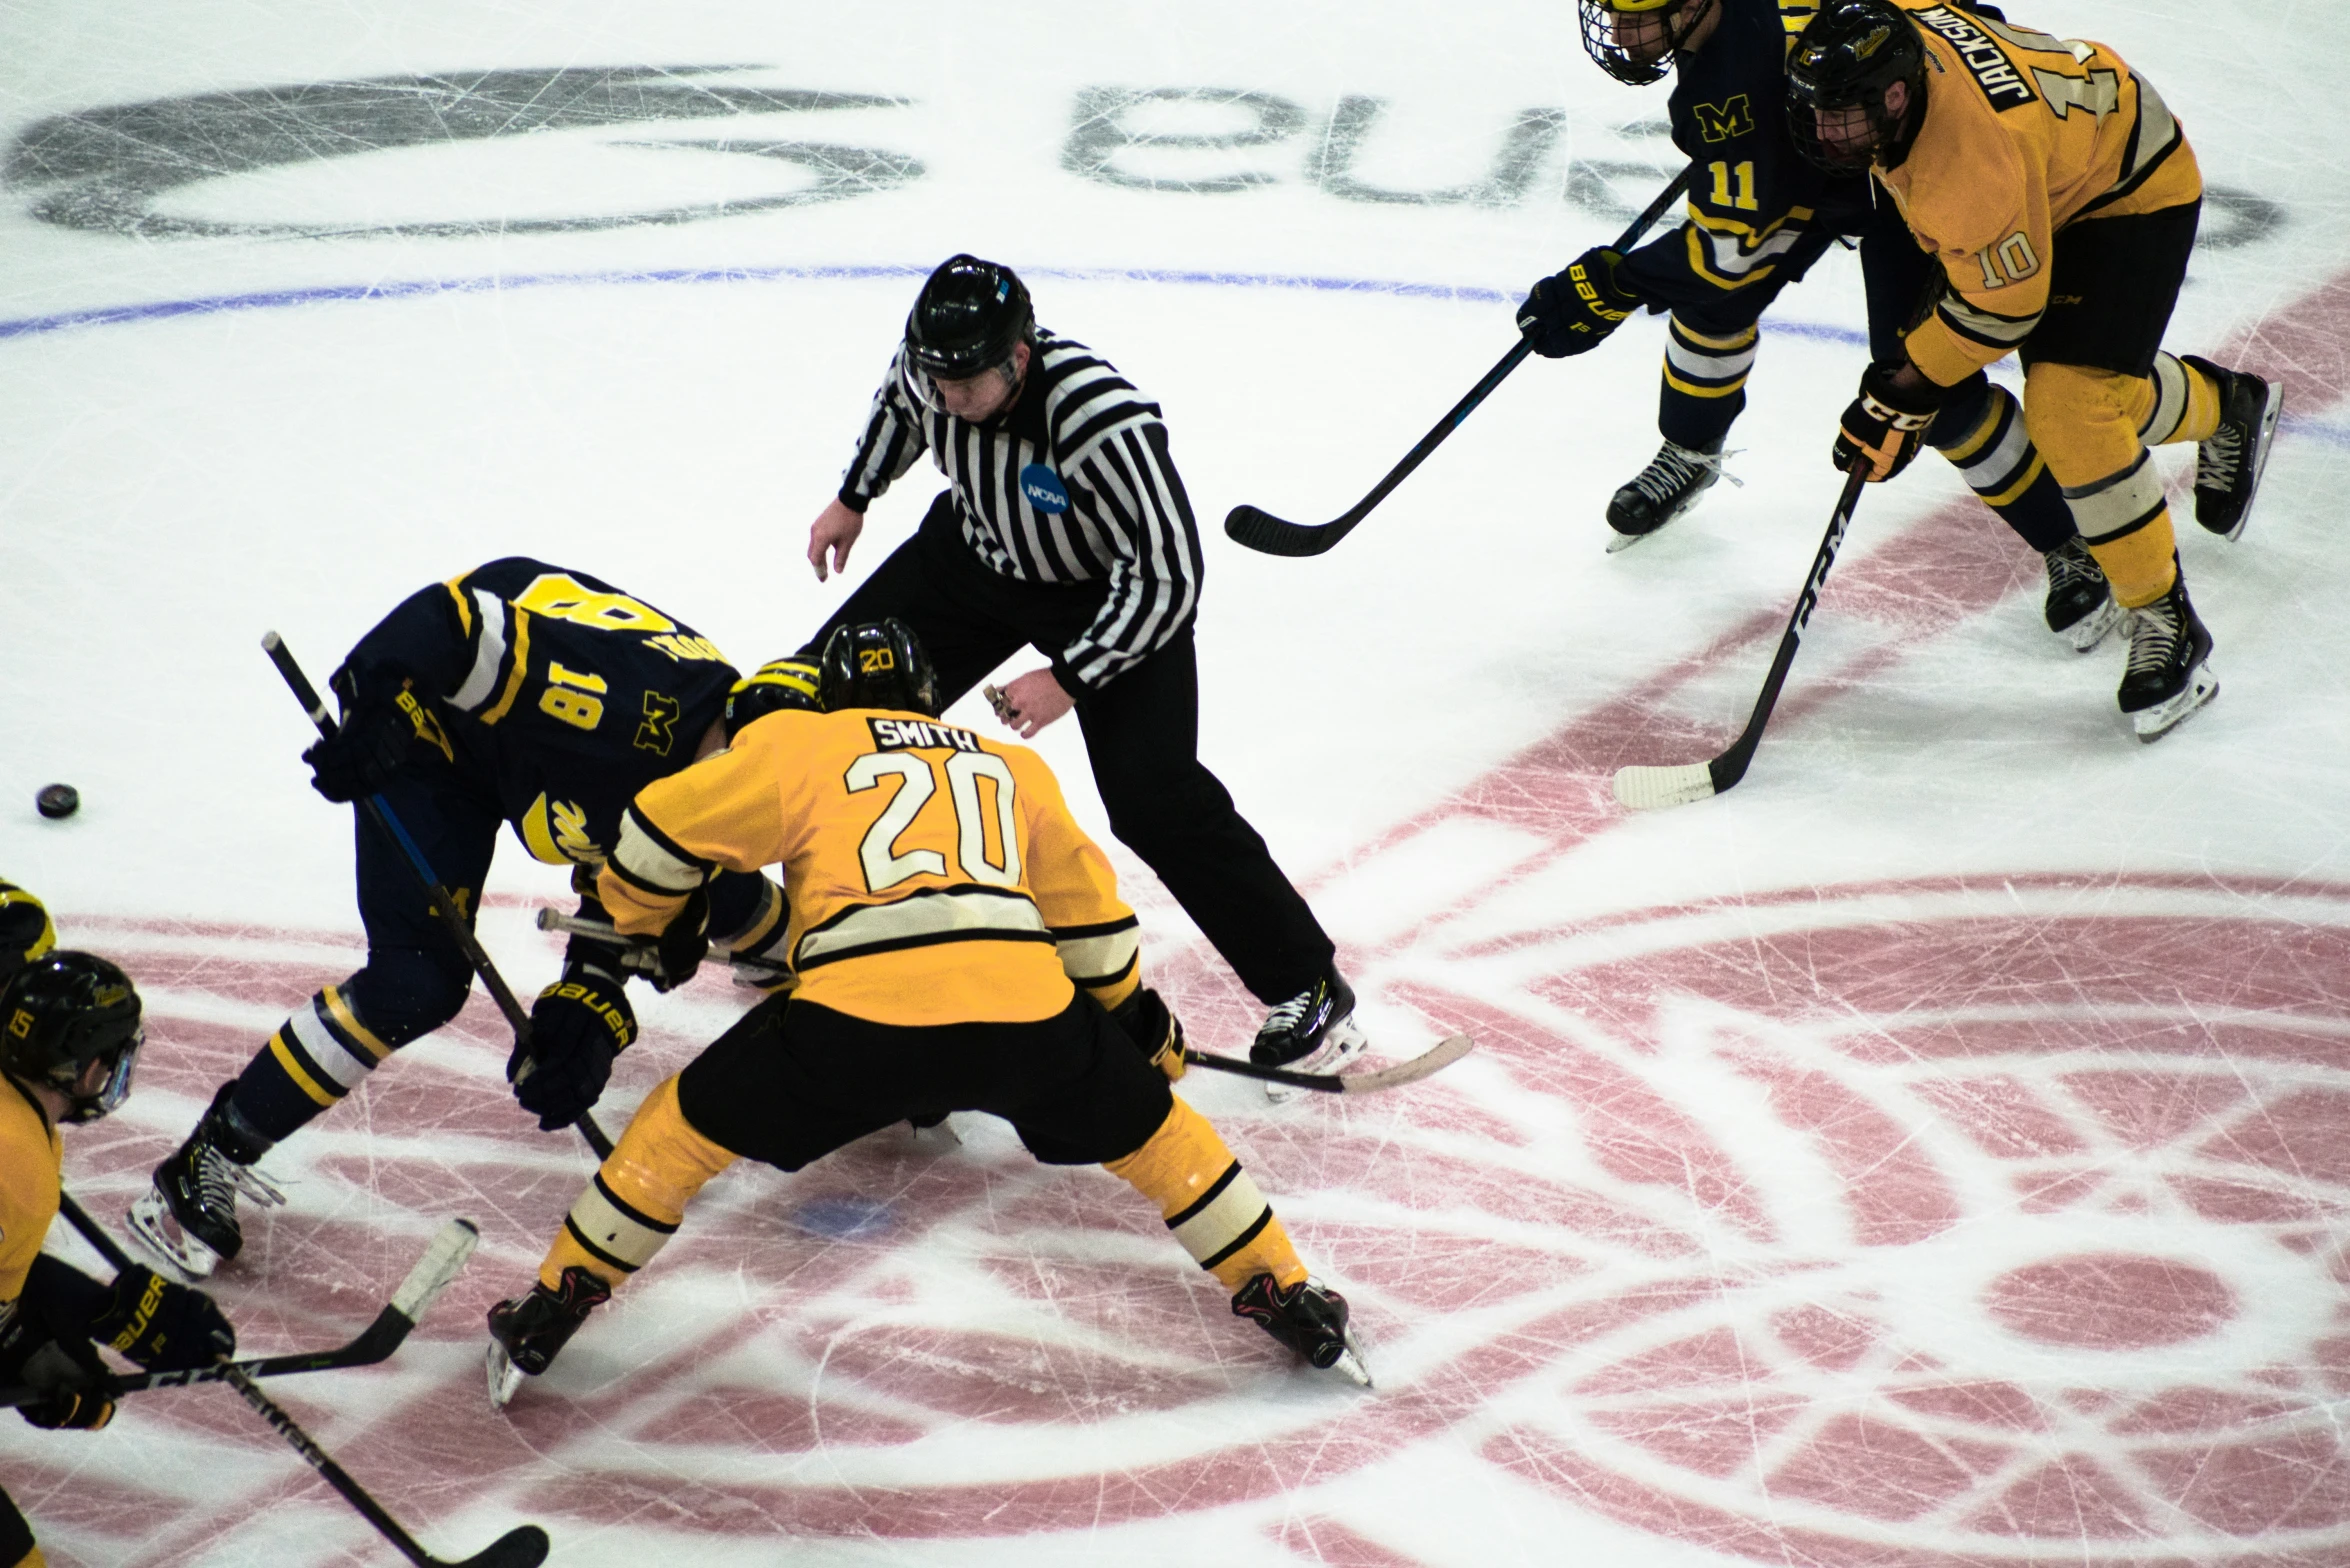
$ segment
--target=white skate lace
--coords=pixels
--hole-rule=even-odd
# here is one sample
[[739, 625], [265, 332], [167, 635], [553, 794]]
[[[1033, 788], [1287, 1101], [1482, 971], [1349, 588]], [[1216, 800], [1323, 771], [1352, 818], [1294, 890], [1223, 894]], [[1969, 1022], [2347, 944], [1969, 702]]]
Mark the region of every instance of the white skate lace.
[[2232, 487], [2241, 465], [2245, 432], [2240, 425], [2225, 420], [2211, 437], [2199, 443], [2196, 486], [2201, 489], [2227, 489]]
[[1315, 995], [1315, 991], [1310, 989], [1275, 1007], [1267, 1017], [1259, 1032], [1260, 1037], [1275, 1033], [1285, 1034], [1302, 1019]]
[[240, 1194], [262, 1207], [282, 1206], [285, 1201], [284, 1191], [251, 1167], [239, 1165], [215, 1149], [205, 1146], [199, 1150], [195, 1171], [200, 1207], [233, 1215], [235, 1197]]
[[1730, 453], [1709, 454], [1667, 442], [1651, 462], [1630, 484], [1649, 500], [1661, 505], [1669, 503], [1677, 493], [1708, 472], [1742, 488], [1742, 481], [1727, 472], [1723, 465]]
[[2134, 611], [2126, 673], [2131, 676], [2163, 673], [2172, 661], [2183, 632], [2182, 622], [2166, 599]]
[[2078, 539], [2068, 541], [2046, 555], [2047, 571], [2052, 589], [2060, 591], [2076, 585], [2103, 581], [2102, 571]]

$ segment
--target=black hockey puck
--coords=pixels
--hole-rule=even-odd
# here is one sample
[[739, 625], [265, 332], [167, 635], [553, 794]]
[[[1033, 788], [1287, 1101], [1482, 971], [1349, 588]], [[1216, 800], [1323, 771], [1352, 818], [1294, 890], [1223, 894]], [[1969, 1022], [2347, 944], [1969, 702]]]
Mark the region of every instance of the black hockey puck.
[[36, 808], [41, 816], [52, 819], [61, 819], [72, 816], [79, 808], [80, 797], [75, 787], [57, 782], [41, 788], [36, 795]]

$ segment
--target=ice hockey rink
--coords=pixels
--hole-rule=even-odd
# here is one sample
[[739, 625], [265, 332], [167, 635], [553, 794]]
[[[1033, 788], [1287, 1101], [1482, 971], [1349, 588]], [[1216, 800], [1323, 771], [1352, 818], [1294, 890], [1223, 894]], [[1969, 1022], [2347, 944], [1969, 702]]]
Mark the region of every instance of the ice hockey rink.
[[[1742, 724], [1838, 490], [1826, 449], [1865, 358], [1857, 263], [1837, 251], [1770, 316], [1727, 484], [1661, 536], [1608, 556], [1602, 507], [1653, 450], [1659, 320], [1572, 362], [1530, 362], [1342, 546], [1311, 561], [1252, 556], [1220, 531], [1238, 502], [1317, 522], [1350, 506], [1510, 344], [1523, 286], [1615, 233], [1675, 169], [1661, 88], [1620, 88], [1584, 58], [1565, 2], [878, 6], [18, 1], [0, 35], [0, 869], [140, 981], [150, 1033], [132, 1103], [67, 1139], [67, 1188], [110, 1222], [288, 1009], [359, 963], [347, 816], [306, 787], [306, 723], [256, 645], [275, 628], [318, 678], [402, 595], [503, 554], [600, 574], [699, 627], [745, 667], [794, 649], [840, 598], [803, 560], [922, 274], [957, 249], [1017, 265], [1047, 326], [1098, 347], [1162, 404], [1206, 541], [1202, 750], [1336, 935], [1382, 1059], [1470, 1030], [1477, 1053], [1413, 1089], [1275, 1108], [1238, 1079], [1187, 1077], [1323, 1275], [1350, 1296], [1379, 1386], [1367, 1394], [1291, 1367], [1109, 1175], [1032, 1164], [1002, 1122], [958, 1114], [952, 1139], [889, 1131], [795, 1176], [739, 1166], [708, 1188], [674, 1245], [500, 1415], [482, 1392], [483, 1310], [524, 1287], [594, 1160], [511, 1105], [503, 1025], [484, 997], [267, 1161], [290, 1194], [216, 1283], [248, 1355], [335, 1344], [360, 1329], [448, 1216], [480, 1224], [481, 1252], [393, 1361], [267, 1386], [430, 1549], [453, 1560], [536, 1520], [562, 1565], [1599, 1564], [1615, 1568], [2128, 1568], [2350, 1564], [2350, 645], [2341, 560], [2350, 423], [2350, 178], [2334, 103], [2350, 13], [2332, 0], [2012, 0], [2014, 21], [2113, 43], [2180, 115], [2213, 192], [2168, 344], [2282, 379], [2288, 419], [2241, 541], [2179, 529], [2222, 694], [2159, 746], [2135, 744], [2114, 707], [2120, 644], [2076, 657], [2039, 625], [2040, 564], [1932, 458], [1866, 494], [1752, 774], [1721, 799], [1634, 817], [1608, 791], [1619, 763], [1702, 761]], [[58, 1565], [382, 1564], [397, 1558], [256, 1416], [220, 1386], [138, 1395], [101, 1435], [0, 1426], [0, 1474]], [[1146, 967], [1206, 1049], [1241, 1051], [1259, 1014], [1137, 861], [1111, 846], [1147, 930]], [[748, 1004], [713, 970], [673, 997], [636, 997], [646, 1028], [596, 1114], [608, 1128]], [[565, 879], [504, 843], [481, 933], [519, 991], [552, 977], [560, 948], [530, 924]], [[851, 581], [904, 538], [939, 481], [926, 462], [874, 509]], [[1040, 738], [1086, 825], [1109, 842], [1074, 723]], [[36, 788], [77, 785], [77, 817], [37, 818]], [[2192, 449], [2161, 457], [2183, 501]]]

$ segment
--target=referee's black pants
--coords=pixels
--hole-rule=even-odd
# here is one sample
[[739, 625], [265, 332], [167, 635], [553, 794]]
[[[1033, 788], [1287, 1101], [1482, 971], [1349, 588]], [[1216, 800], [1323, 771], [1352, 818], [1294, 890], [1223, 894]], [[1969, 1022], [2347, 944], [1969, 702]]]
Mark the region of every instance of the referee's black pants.
[[[1101, 690], [1077, 696], [1076, 707], [1097, 786], [1116, 836], [1150, 866], [1250, 992], [1270, 1006], [1308, 989], [1332, 962], [1333, 944], [1219, 781], [1197, 758], [1198, 690], [1193, 631], [1189, 627]], [[958, 699], [1025, 645], [1053, 657], [1092, 622], [1109, 592], [1105, 584], [1038, 584], [1009, 578], [988, 568], [963, 540], [949, 489], [935, 499], [918, 530], [866, 579], [808, 645], [818, 650], [837, 626], [897, 617], [918, 635], [937, 672], [942, 707]]]

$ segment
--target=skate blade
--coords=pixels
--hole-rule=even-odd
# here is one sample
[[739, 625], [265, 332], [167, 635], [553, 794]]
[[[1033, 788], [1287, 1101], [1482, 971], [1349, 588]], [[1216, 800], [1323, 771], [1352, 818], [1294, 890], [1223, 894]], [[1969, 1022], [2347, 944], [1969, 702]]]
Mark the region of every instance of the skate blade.
[[1324, 1371], [1346, 1377], [1359, 1386], [1367, 1389], [1376, 1387], [1373, 1377], [1356, 1336], [1349, 1330], [1345, 1332], [1346, 1351]]
[[493, 1407], [502, 1411], [508, 1405], [528, 1374], [513, 1363], [504, 1346], [493, 1337], [488, 1346], [485, 1361], [487, 1391]]
[[2058, 634], [2066, 640], [2076, 653], [2085, 654], [2094, 650], [2123, 619], [2125, 614], [2118, 603], [2109, 596], [2101, 607]]
[[2195, 711], [2215, 697], [2219, 688], [2218, 679], [2207, 662], [2194, 671], [2186, 688], [2165, 702], [2130, 715], [2137, 739], [2144, 744], [2151, 744], [2169, 733]]
[[2281, 387], [2272, 383], [2250, 464], [2251, 480], [2242, 509], [2234, 525], [2222, 536], [2231, 543], [2241, 538], [2249, 521], [2264, 474], [2280, 419], [2283, 399]]
[[126, 1227], [136, 1245], [179, 1275], [183, 1281], [193, 1283], [209, 1277], [223, 1261], [219, 1254], [199, 1240], [181, 1231], [171, 1218], [167, 1200], [152, 1187], [126, 1211]]
[[1612, 782], [1613, 792], [1621, 805], [1634, 810], [1662, 809], [1696, 802], [1716, 794], [1710, 767], [1705, 762], [1671, 766], [1629, 765], [1617, 769]]
[[1611, 527], [1608, 541], [1605, 547], [1606, 553], [1611, 554], [1620, 553], [1651, 537], [1661, 529], [1639, 534], [1629, 534], [1616, 531]]
[[[1340, 1026], [1335, 1042], [1326, 1042], [1322, 1048], [1295, 1062], [1278, 1064], [1290, 1070], [1315, 1073], [1335, 1073], [1363, 1054], [1368, 1048], [1368, 1038], [1350, 1019]], [[1271, 1104], [1282, 1105], [1313, 1092], [1303, 1087], [1267, 1081], [1262, 1085], [1267, 1099]]]

